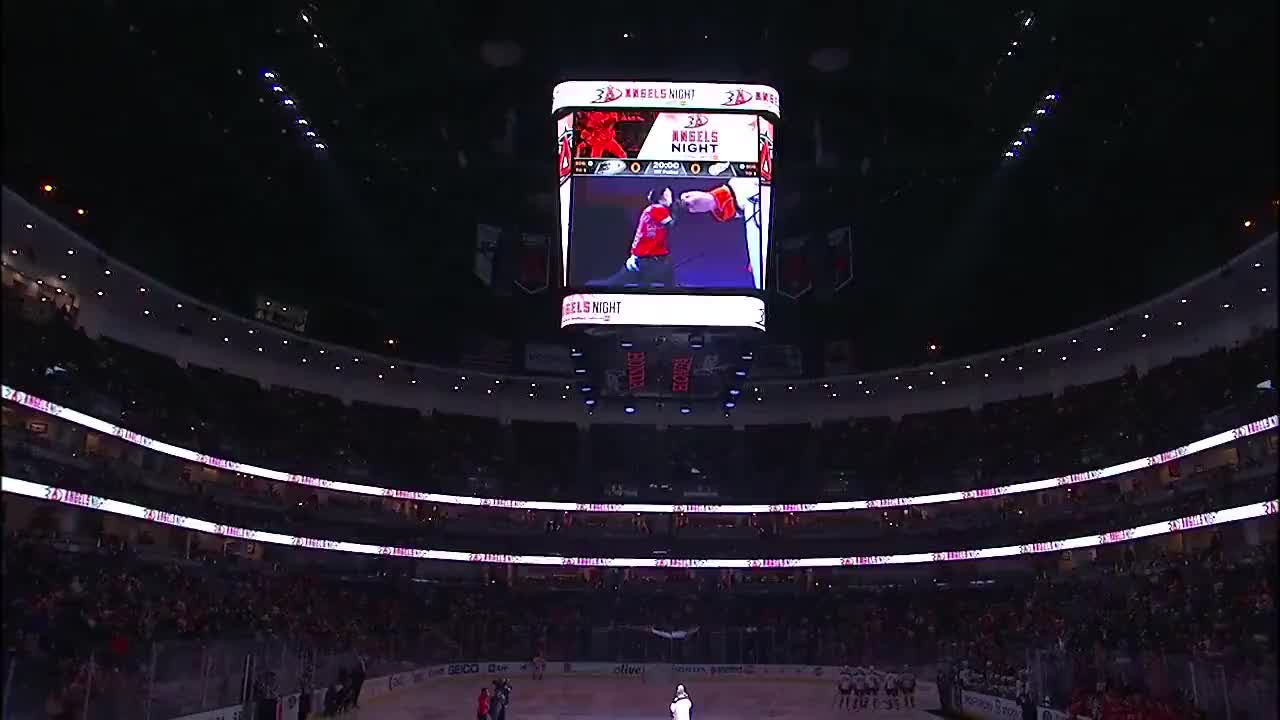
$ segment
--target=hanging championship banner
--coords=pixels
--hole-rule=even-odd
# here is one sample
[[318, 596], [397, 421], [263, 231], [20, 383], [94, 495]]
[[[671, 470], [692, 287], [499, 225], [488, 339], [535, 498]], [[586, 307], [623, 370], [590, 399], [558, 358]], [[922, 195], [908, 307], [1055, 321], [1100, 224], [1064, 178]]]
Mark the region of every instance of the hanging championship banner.
[[527, 294], [536, 294], [546, 291], [549, 285], [549, 244], [547, 235], [522, 233], [517, 253], [517, 264], [514, 283]]
[[827, 268], [831, 275], [831, 286], [833, 292], [838, 292], [851, 283], [852, 279], [853, 255], [851, 227], [847, 226], [828, 231], [826, 244], [827, 258]]
[[796, 300], [813, 289], [813, 279], [804, 236], [797, 236], [780, 240], [776, 251], [778, 294], [793, 300]]
[[473, 273], [485, 286], [492, 286], [495, 260], [501, 236], [501, 228], [492, 225], [478, 224], [476, 234]]

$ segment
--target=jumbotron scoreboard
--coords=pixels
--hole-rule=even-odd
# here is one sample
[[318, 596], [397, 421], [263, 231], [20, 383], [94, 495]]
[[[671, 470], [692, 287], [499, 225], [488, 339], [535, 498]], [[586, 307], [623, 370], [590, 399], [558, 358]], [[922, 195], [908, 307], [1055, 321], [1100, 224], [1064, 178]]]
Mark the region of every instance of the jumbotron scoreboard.
[[774, 135], [780, 111], [778, 91], [763, 85], [611, 81], [575, 81], [558, 84], [553, 92], [553, 114], [556, 120], [559, 193], [559, 272], [564, 294], [560, 327], [658, 327], [764, 331], [766, 318], [765, 295], [773, 214]]

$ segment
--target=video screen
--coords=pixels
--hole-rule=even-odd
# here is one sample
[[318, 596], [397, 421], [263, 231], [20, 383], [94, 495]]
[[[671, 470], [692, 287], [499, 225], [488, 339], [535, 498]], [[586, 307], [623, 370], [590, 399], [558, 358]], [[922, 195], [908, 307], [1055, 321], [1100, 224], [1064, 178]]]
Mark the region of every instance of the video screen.
[[694, 83], [567, 81], [556, 86], [552, 103], [557, 133], [560, 280], [569, 292], [562, 302], [561, 325], [642, 325], [736, 327], [764, 330], [764, 303], [771, 234], [775, 120], [780, 112], [777, 91], [767, 86]]
[[571, 286], [585, 288], [671, 288], [688, 289], [733, 288], [756, 289], [752, 263], [751, 244], [759, 245], [761, 232], [760, 189], [758, 178], [716, 178], [601, 175], [576, 179], [571, 195], [574, 212], [569, 261]]
[[770, 187], [761, 181], [761, 155], [771, 158], [771, 137], [767, 152], [761, 140], [762, 127], [772, 136], [771, 124], [752, 114], [638, 111], [585, 111], [573, 113], [572, 186], [568, 193], [569, 231], [565, 250], [567, 286], [582, 289], [626, 289], [634, 291], [763, 290], [770, 222]]

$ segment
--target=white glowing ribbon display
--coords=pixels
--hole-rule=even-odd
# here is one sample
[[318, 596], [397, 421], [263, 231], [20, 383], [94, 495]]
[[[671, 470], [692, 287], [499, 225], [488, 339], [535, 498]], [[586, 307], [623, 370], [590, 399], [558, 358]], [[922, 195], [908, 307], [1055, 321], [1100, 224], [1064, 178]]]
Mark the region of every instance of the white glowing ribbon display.
[[640, 558], [611, 558], [475, 553], [375, 545], [295, 536], [220, 524], [83, 493], [4, 476], [2, 480], [2, 491], [247, 541], [360, 554], [462, 562], [591, 567], [710, 568], [758, 569], [887, 565], [973, 560], [1082, 549], [1277, 514], [1277, 499], [1132, 528], [1066, 539], [992, 548], [889, 555], [835, 557], [746, 559]]
[[645, 503], [592, 503], [471, 497], [382, 487], [330, 480], [264, 468], [220, 458], [159, 441], [4, 385], [3, 399], [104, 434], [110, 435], [159, 453], [225, 470], [272, 480], [316, 487], [334, 491], [444, 504], [518, 509], [587, 512], [692, 513], [742, 514], [788, 512], [828, 512], [927, 505], [1032, 492], [1107, 478], [1168, 462], [1277, 428], [1278, 417], [1273, 415], [1156, 455], [1111, 466], [1058, 477], [1025, 482], [1012, 485], [907, 497], [846, 501], [776, 504], [667, 504]]

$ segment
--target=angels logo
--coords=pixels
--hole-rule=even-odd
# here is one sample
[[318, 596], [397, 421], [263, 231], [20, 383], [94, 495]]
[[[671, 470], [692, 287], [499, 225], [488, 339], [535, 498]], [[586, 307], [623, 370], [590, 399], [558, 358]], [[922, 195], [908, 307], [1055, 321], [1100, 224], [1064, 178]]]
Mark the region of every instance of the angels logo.
[[692, 114], [688, 116], [685, 128], [688, 129], [703, 127], [709, 123], [709, 119], [707, 115], [703, 114]]
[[773, 159], [773, 142], [771, 138], [762, 132], [759, 138], [760, 142], [758, 164], [758, 170], [761, 180], [767, 183], [771, 183], [772, 179]]
[[737, 89], [726, 93], [726, 100], [722, 105], [728, 107], [740, 106], [752, 101], [752, 94], [748, 91], [742, 88]]
[[613, 86], [607, 86], [596, 90], [596, 98], [591, 102], [594, 104], [606, 104], [617, 100], [623, 98], [623, 92], [619, 89]]
[[573, 162], [572, 133], [568, 130], [562, 132], [558, 142], [559, 170], [559, 177], [562, 181], [569, 177], [572, 173]]

